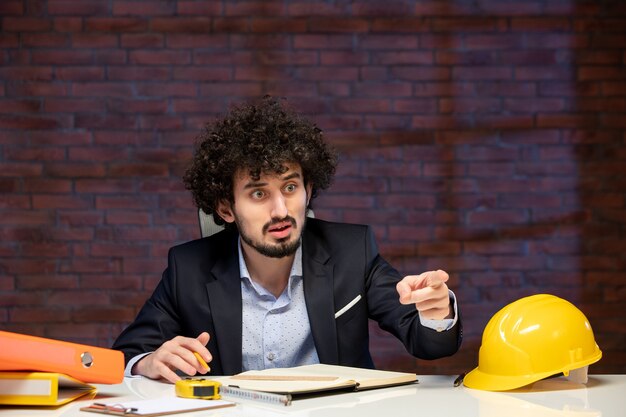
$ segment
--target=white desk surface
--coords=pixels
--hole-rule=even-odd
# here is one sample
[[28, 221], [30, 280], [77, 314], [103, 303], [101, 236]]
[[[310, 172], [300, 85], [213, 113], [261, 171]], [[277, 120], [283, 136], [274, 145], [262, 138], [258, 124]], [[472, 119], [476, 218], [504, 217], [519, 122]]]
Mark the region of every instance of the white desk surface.
[[[256, 416], [344, 417], [348, 416], [371, 417], [399, 417], [403, 416], [420, 417], [448, 416], [457, 417], [473, 416], [484, 417], [553, 417], [557, 416], [580, 417], [626, 417], [626, 375], [590, 375], [587, 385], [576, 384], [563, 378], [555, 378], [538, 382], [523, 389], [501, 393], [473, 390], [463, 386], [453, 387], [454, 376], [418, 376], [419, 384], [350, 393], [343, 393], [314, 398], [294, 400], [290, 406], [278, 405], [235, 399], [236, 407], [173, 415], [194, 417], [207, 416], [230, 416], [235, 417]], [[0, 407], [0, 416], [20, 417], [24, 416], [41, 417], [96, 417], [104, 414], [81, 412], [79, 408], [99, 400], [121, 402], [131, 400], [156, 398], [175, 394], [173, 385], [140, 378], [128, 378], [120, 385], [97, 385], [98, 393], [95, 399], [77, 400], [59, 408], [13, 407]]]

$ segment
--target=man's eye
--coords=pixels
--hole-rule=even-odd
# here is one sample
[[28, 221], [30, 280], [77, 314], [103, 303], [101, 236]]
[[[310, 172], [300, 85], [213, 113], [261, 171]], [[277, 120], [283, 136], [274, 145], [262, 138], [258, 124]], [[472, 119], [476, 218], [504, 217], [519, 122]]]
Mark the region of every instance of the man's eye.
[[285, 189], [288, 192], [292, 192], [296, 190], [296, 185], [294, 184], [290, 184], [286, 186]]
[[254, 199], [259, 199], [263, 198], [264, 194], [262, 191], [256, 190], [258, 191], [255, 191], [251, 194]]

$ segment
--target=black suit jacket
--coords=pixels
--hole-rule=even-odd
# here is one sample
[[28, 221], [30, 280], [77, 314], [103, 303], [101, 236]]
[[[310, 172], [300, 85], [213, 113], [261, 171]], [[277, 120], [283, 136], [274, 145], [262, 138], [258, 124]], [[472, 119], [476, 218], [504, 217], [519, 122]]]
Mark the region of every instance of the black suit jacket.
[[[361, 367], [374, 367], [369, 350], [368, 318], [375, 320], [381, 328], [390, 332], [400, 339], [410, 353], [420, 358], [431, 359], [452, 355], [460, 346], [462, 335], [460, 318], [452, 329], [440, 332], [422, 326], [414, 305], [400, 305], [395, 287], [401, 276], [379, 255], [373, 234], [370, 227], [327, 222], [308, 218], [302, 239], [303, 282], [307, 309], [312, 333], [319, 358], [322, 363]], [[123, 350], [126, 361], [139, 354], [155, 350], [164, 342], [178, 335], [194, 337], [206, 330], [211, 337], [207, 346], [212, 355], [211, 374], [228, 376], [242, 371], [242, 316], [241, 283], [238, 261], [237, 232], [223, 231], [209, 237], [189, 242], [170, 249], [167, 267], [159, 284], [134, 321], [123, 331], [112, 348]], [[335, 320], [335, 313], [358, 296], [363, 298]]]

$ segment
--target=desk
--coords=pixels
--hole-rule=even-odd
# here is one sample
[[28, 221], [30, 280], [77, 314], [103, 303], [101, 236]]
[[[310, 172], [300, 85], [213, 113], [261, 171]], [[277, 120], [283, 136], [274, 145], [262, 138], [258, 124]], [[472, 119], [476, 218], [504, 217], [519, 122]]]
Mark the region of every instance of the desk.
[[[418, 376], [419, 384], [358, 392], [337, 394], [314, 398], [294, 400], [291, 406], [286, 406], [239, 400], [236, 407], [176, 415], [194, 417], [255, 417], [259, 416], [338, 417], [354, 416], [365, 417], [425, 417], [444, 416], [463, 417], [467, 416], [488, 417], [622, 417], [626, 416], [626, 375], [590, 375], [588, 385], [577, 384], [562, 378], [555, 378], [538, 382], [526, 388], [502, 393], [473, 390], [463, 386], [453, 387], [454, 376], [430, 376]], [[128, 378], [120, 385], [98, 385], [97, 399], [123, 401], [158, 397], [164, 395], [173, 395], [173, 385], [140, 378]], [[78, 411], [80, 407], [90, 404], [94, 400], [79, 400], [58, 408], [39, 409], [31, 407], [25, 408], [0, 408], [0, 416], [61, 417], [97, 417], [99, 414]]]

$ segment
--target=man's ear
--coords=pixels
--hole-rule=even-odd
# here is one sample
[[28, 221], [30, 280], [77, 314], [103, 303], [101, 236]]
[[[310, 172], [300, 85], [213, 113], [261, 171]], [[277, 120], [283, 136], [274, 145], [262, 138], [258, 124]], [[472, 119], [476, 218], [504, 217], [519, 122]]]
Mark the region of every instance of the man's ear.
[[230, 203], [222, 200], [218, 204], [217, 209], [217, 213], [226, 223], [230, 223], [234, 222], [235, 218], [234, 213], [232, 209], [232, 207]]

